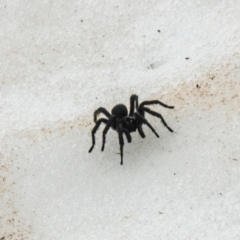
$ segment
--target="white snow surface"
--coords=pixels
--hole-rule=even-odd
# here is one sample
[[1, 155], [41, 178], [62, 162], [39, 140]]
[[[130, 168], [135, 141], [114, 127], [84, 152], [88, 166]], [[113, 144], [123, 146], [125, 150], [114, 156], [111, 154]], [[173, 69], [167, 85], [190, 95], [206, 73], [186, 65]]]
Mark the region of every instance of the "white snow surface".
[[[236, 0], [181, 1], [165, 0], [130, 1], [72, 0], [32, 1], [22, 0], [16, 1], [2, 0], [0, 6], [0, 52], [1, 56], [0, 77], [0, 239], [83, 240], [181, 239], [240, 240], [240, 235], [240, 2]], [[110, 111], [119, 102], [129, 107], [130, 94], [137, 94], [140, 101], [157, 99], [169, 105], [175, 106], [174, 110], [155, 105], [150, 108], [161, 113], [174, 133], [169, 132], [156, 117], [145, 115], [159, 134], [158, 139], [147, 126], [142, 126], [147, 137], [143, 140], [138, 133], [132, 133], [132, 143], [124, 142], [124, 165], [120, 165], [118, 134], [112, 130], [108, 132], [105, 150], [101, 153], [101, 146], [103, 126], [96, 132], [96, 144], [92, 153], [88, 153], [91, 143], [91, 131], [94, 126], [93, 113], [100, 105]]]

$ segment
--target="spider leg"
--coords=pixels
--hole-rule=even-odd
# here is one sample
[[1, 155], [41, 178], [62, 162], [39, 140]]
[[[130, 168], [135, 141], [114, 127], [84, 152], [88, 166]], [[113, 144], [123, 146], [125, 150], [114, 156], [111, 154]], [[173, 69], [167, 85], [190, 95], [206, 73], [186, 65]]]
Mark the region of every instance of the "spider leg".
[[132, 116], [134, 113], [134, 103], [136, 100], [136, 109], [138, 109], [138, 96], [134, 94], [132, 96], [131, 94], [130, 101], [130, 111], [129, 115]]
[[157, 100], [153, 100], [151, 101], [145, 101], [140, 104], [139, 108], [141, 108], [145, 105], [148, 105], [159, 104], [164, 107], [167, 108], [173, 109], [175, 107], [173, 106], [169, 106]]
[[139, 124], [138, 123], [137, 128], [139, 133], [142, 138], [145, 138], [145, 135], [141, 125]]
[[124, 132], [129, 143], [132, 141], [131, 135], [130, 134], [128, 130], [124, 129]]
[[161, 114], [158, 113], [149, 109], [149, 108], [142, 107], [141, 109], [148, 113], [161, 119], [162, 122], [165, 127], [171, 132], [173, 132], [173, 131], [167, 124]]
[[108, 122], [108, 120], [103, 118], [99, 119], [96, 123], [94, 128], [93, 129], [91, 135], [92, 133], [92, 145], [90, 149], [89, 148], [89, 153], [93, 150], [95, 143], [95, 134], [101, 123], [103, 123], [107, 124]]
[[155, 130], [147, 120], [140, 114], [136, 112], [135, 114], [139, 117], [143, 124], [144, 123], [145, 124], [153, 131], [155, 135], [159, 138], [159, 136]]
[[94, 121], [96, 124], [97, 120], [97, 114], [98, 116], [101, 112], [102, 113], [108, 118], [110, 118], [111, 114], [104, 108], [101, 107], [97, 109], [94, 113]]
[[105, 142], [106, 138], [106, 135], [111, 125], [111, 120], [110, 123], [109, 121], [104, 129], [102, 137], [102, 146], [101, 151], [104, 151]]
[[120, 164], [123, 165], [123, 144], [124, 146], [123, 131], [122, 127], [120, 124], [118, 133], [119, 137], [120, 151], [121, 156], [121, 160]]

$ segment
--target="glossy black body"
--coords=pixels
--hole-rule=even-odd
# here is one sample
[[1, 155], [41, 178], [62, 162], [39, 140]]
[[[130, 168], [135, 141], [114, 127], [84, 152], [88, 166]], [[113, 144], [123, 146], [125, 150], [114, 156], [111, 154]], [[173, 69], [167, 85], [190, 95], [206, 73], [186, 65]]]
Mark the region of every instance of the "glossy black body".
[[[146, 112], [161, 119], [164, 126], [167, 127], [170, 132], [174, 132], [166, 123], [162, 115], [144, 106], [147, 105], [158, 104], [166, 108], [174, 109], [174, 106], [169, 106], [157, 100], [145, 101], [138, 105], [138, 96], [133, 94], [130, 98], [130, 109], [129, 114], [127, 107], [121, 103], [112, 108], [111, 115], [106, 109], [101, 107], [97, 109], [94, 113], [94, 118], [95, 126], [92, 131], [92, 145], [89, 151], [90, 153], [93, 149], [95, 144], [95, 134], [101, 123], [103, 123], [106, 125], [103, 132], [102, 139], [102, 152], [104, 149], [106, 139], [106, 135], [110, 127], [118, 133], [120, 147], [121, 161], [121, 166], [123, 163], [123, 146], [124, 144], [123, 133], [126, 137], [128, 142], [131, 142], [131, 137], [130, 133], [134, 132], [137, 130], [142, 138], [146, 138], [141, 125], [145, 124], [152, 130], [157, 137], [160, 137], [155, 130], [147, 120], [145, 117], [145, 112]], [[97, 120], [97, 115], [101, 113], [103, 114], [108, 118], [101, 118]]]

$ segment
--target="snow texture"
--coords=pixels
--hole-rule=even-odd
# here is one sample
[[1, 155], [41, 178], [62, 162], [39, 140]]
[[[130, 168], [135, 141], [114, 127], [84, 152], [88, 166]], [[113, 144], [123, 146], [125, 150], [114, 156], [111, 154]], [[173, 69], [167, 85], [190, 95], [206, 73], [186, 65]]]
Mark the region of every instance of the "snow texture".
[[[240, 2], [235, 0], [183, 1], [164, 0], [158, 1], [114, 1], [88, 0], [16, 1], [2, 0], [0, 6], [0, 52], [1, 56], [0, 77], [0, 239], [86, 240], [183, 239], [240, 240], [240, 43]], [[140, 101], [157, 99], [175, 107], [174, 111], [156, 105], [151, 108], [161, 113], [175, 133], [170, 133], [158, 119], [148, 115], [147, 118], [160, 135], [159, 139], [144, 125], [146, 138], [142, 139], [137, 132], [132, 134], [133, 143], [124, 145], [124, 165], [120, 166], [118, 135], [112, 130], [108, 131], [105, 151], [101, 152], [102, 126], [96, 135], [96, 145], [92, 153], [88, 153], [91, 143], [91, 131], [94, 125], [92, 112], [100, 106], [105, 107], [110, 111], [115, 104], [122, 103], [129, 107], [129, 98], [132, 93], [138, 94]]]

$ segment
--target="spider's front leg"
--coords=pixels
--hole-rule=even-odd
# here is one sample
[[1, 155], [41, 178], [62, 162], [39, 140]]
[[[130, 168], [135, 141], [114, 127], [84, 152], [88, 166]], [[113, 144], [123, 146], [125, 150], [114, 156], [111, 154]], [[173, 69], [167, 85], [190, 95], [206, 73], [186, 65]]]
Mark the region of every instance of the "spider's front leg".
[[126, 136], [128, 143], [131, 143], [132, 139], [130, 134], [128, 130], [125, 129], [123, 130]]
[[139, 133], [142, 138], [145, 138], [145, 134], [140, 123], [139, 125], [138, 123], [137, 128]]
[[122, 124], [119, 124], [118, 133], [119, 137], [120, 151], [121, 156], [121, 160], [120, 164], [123, 165], [123, 147], [124, 143], [123, 134], [123, 129]]
[[[141, 114], [136, 112], [135, 115], [136, 113], [136, 115], [142, 123], [147, 125], [153, 132], [159, 139], [159, 136], [155, 130], [147, 120], [147, 119], [144, 118]], [[143, 133], [144, 135], [143, 130], [141, 134], [139, 131], [140, 135]], [[140, 130], [141, 132], [141, 129]]]

